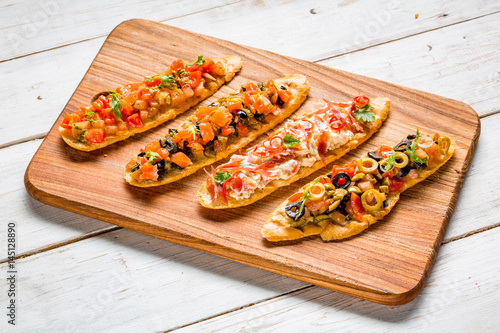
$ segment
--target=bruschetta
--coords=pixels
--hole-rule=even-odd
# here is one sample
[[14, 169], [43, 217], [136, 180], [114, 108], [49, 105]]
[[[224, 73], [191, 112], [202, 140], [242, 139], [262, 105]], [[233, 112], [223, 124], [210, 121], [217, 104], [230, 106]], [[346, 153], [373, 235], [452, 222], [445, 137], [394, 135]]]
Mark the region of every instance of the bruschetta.
[[248, 205], [260, 199], [278, 189], [308, 175], [340, 157], [366, 140], [379, 129], [383, 122], [387, 118], [391, 102], [386, 98], [377, 98], [371, 101], [365, 96], [357, 96], [352, 101], [345, 103], [336, 103], [325, 100], [327, 106], [323, 108], [288, 121], [284, 126], [264, 140], [248, 150], [245, 154], [236, 154], [226, 163], [219, 166], [210, 173], [198, 192], [198, 200], [202, 206], [215, 209], [230, 208]]
[[447, 137], [438, 134], [421, 136], [417, 127], [417, 133], [409, 135], [393, 147], [381, 146], [378, 150], [369, 152], [345, 166], [334, 166], [330, 174], [318, 177], [291, 196], [270, 214], [262, 230], [262, 236], [268, 240], [273, 242], [294, 240], [318, 234], [325, 241], [341, 240], [358, 234], [385, 216], [392, 210], [403, 191], [422, 181], [435, 172], [451, 158], [455, 149], [455, 142]]
[[107, 92], [103, 93], [87, 107], [82, 107], [72, 114], [66, 113], [59, 126], [59, 132], [64, 141], [73, 148], [85, 151], [90, 151], [104, 147], [118, 141], [124, 140], [137, 133], [143, 132], [177, 116], [213, 94], [225, 83], [231, 80], [240, 69], [242, 64], [241, 58], [237, 56], [228, 56], [220, 58], [209, 58], [205, 59], [200, 55], [195, 62], [186, 64], [181, 60], [174, 61], [164, 73], [146, 78], [141, 82], [129, 84]]
[[140, 150], [137, 155], [133, 156], [125, 168], [125, 180], [132, 185], [140, 187], [156, 186], [166, 184], [180, 179], [195, 172], [201, 168], [225, 157], [246, 145], [260, 135], [270, 130], [289, 116], [303, 103], [310, 89], [306, 76], [295, 74], [283, 78], [272, 80], [266, 83], [249, 82], [241, 86], [240, 90], [222, 97], [207, 106], [201, 106], [184, 122], [177, 129], [170, 129], [165, 136], [148, 144]]

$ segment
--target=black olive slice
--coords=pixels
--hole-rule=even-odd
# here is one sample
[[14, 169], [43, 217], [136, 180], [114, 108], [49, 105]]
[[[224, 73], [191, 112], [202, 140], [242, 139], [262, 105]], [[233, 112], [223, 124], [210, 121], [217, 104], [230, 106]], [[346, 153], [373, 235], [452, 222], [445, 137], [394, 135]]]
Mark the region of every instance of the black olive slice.
[[332, 176], [332, 174], [330, 171], [326, 176], [329, 178], [333, 177]]
[[140, 166], [138, 163], [131, 171], [131, 173], [135, 172], [135, 171], [139, 170]]
[[168, 131], [168, 135], [173, 136], [178, 133], [178, 130], [176, 129], [169, 129]]
[[410, 163], [408, 163], [404, 168], [400, 169], [398, 174], [397, 176], [401, 178], [406, 177], [404, 176], [408, 175], [409, 171], [412, 169]]
[[410, 148], [412, 142], [410, 141], [412, 140], [406, 140], [399, 143], [395, 146], [393, 150], [399, 152], [404, 152], [406, 151], [404, 147], [406, 146], [406, 147]]
[[369, 151], [367, 155], [371, 158], [378, 162], [379, 161], [383, 158], [374, 151]]
[[301, 211], [300, 209], [302, 205], [302, 201], [296, 201], [289, 204], [285, 207], [285, 212], [287, 215], [289, 217], [294, 220], [296, 220], [302, 217], [304, 214], [305, 209], [304, 209]]
[[158, 171], [162, 169], [165, 169], [165, 160], [161, 159], [163, 160], [158, 161], [156, 164], [156, 165], [158, 169]]
[[174, 143], [171, 136], [168, 136], [164, 138], [159, 140], [161, 147], [166, 149], [169, 153], [170, 154], [176, 153], [178, 149], [177, 144]]
[[264, 118], [264, 115], [260, 113], [255, 113], [254, 116], [255, 120], [258, 120], [256, 121], [262, 122]]
[[409, 134], [407, 137], [408, 140], [411, 140], [416, 139], [416, 135], [414, 134]]
[[209, 107], [215, 107], [218, 105], [214, 102], [212, 102], [212, 103], [207, 106]]
[[144, 157], [146, 154], [146, 152], [141, 152], [136, 156], [140, 157]]
[[[339, 172], [333, 177], [332, 182], [332, 183], [335, 187], [336, 188], [346, 189], [350, 186], [351, 182], [351, 178], [350, 177], [347, 173], [343, 172]], [[340, 179], [344, 179], [344, 183], [341, 185], [340, 186], [339, 181]]]

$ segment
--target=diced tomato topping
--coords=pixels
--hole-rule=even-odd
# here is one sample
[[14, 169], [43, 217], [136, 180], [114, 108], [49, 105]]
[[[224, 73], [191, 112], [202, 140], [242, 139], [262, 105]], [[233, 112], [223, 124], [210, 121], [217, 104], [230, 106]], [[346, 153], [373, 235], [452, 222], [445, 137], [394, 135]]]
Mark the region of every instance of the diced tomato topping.
[[232, 128], [228, 125], [227, 124], [221, 128], [221, 134], [224, 136], [228, 136], [233, 133], [235, 132], [234, 128]]
[[182, 168], [184, 168], [191, 164], [193, 164], [192, 163], [188, 156], [186, 155], [182, 152], [178, 152], [171, 155], [171, 161], [177, 165]]
[[153, 171], [154, 170], [154, 166], [150, 163], [147, 163], [146, 161], [146, 163], [142, 165], [141, 170], [143, 172], [148, 173]]
[[223, 145], [221, 141], [219, 140], [215, 140], [214, 143], [214, 151], [217, 153], [222, 151], [223, 149]]
[[168, 158], [169, 154], [168, 150], [164, 148], [159, 148], [157, 151], [157, 152], [160, 156], [163, 160], [164, 159]]
[[220, 127], [222, 127], [227, 124], [230, 120], [230, 115], [223, 111], [219, 109], [215, 111], [210, 118], [211, 121], [216, 125]]
[[250, 82], [245, 85], [246, 91], [246, 92], [250, 92], [249, 93], [257, 91], [258, 89], [257, 85], [251, 82]]
[[249, 106], [254, 104], [254, 100], [251, 95], [252, 94], [246, 93], [243, 96], [244, 99], [244, 103]]
[[157, 77], [155, 78], [149, 78], [144, 81], [146, 85], [146, 86], [151, 87], [157, 86], [161, 84], [162, 81], [161, 78]]
[[134, 128], [141, 128], [143, 127], [143, 123], [141, 118], [139, 114], [137, 113], [135, 113], [127, 118], [126, 121], [128, 125]]
[[369, 104], [370, 101], [369, 98], [363, 95], [362, 96], [358, 96], [353, 99], [356, 106], [358, 107], [362, 107], [368, 104]]
[[93, 108], [97, 111], [101, 111], [103, 108], [107, 108], [108, 106], [108, 102], [106, 97], [102, 95], [100, 95], [99, 98], [92, 103]]
[[225, 72], [225, 67], [219, 62], [217, 62], [213, 68], [214, 69], [211, 69], [210, 73], [217, 75], [215, 76], [220, 76], [225, 75], [226, 71]]
[[243, 125], [242, 123], [238, 123], [237, 125], [236, 123], [236, 128], [238, 132], [238, 136], [243, 137], [241, 136], [245, 136], [248, 132], [248, 130], [247, 126]]
[[190, 82], [190, 87], [194, 89], [200, 85], [201, 79], [201, 72], [199, 71], [191, 71], [193, 72], [189, 72], [188, 75]]
[[404, 183], [402, 182], [397, 181], [394, 179], [390, 179], [390, 183], [388, 187], [390, 193], [398, 192], [404, 185]]
[[126, 101], [122, 101], [120, 102], [122, 107], [121, 111], [125, 116], [129, 116], [134, 112], [134, 108], [127, 102]]
[[303, 194], [303, 192], [300, 192], [296, 193], [290, 197], [288, 199], [289, 204], [290, 202], [294, 202], [298, 201], [302, 198]]
[[101, 129], [95, 128], [94, 128], [87, 130], [87, 131], [84, 136], [87, 141], [94, 143], [101, 143], [104, 141], [105, 135], [104, 131]]
[[172, 141], [175, 143], [177, 143], [181, 141], [186, 140], [190, 141], [190, 142], [195, 140], [195, 138], [193, 136], [193, 132], [189, 129], [183, 128], [185, 129], [180, 129], [177, 134], [176, 134], [172, 137]]
[[337, 173], [341, 172], [344, 172], [348, 174], [351, 177], [353, 177], [357, 166], [357, 160], [353, 160], [352, 162], [343, 166], [333, 166], [332, 169], [332, 179]]
[[286, 103], [291, 99], [292, 95], [292, 93], [290, 91], [286, 90], [279, 90], [278, 93], [278, 95], [283, 102]]
[[200, 106], [195, 112], [194, 114], [197, 119], [201, 120], [210, 115], [216, 108], [214, 107], [208, 107]]
[[144, 88], [143, 88], [139, 91], [138, 95], [138, 99], [144, 101], [149, 101], [153, 96], [153, 95], [148, 89]]
[[70, 121], [71, 121], [72, 117], [70, 114], [66, 113], [60, 125], [62, 127], [68, 129], [72, 129], [72, 125], [69, 125]]
[[384, 145], [383, 145], [376, 151], [377, 155], [381, 156], [382, 158], [386, 158], [391, 153], [392, 149], [391, 147]]
[[356, 193], [352, 193], [350, 202], [353, 213], [356, 220], [361, 221], [365, 211], [360, 198]]
[[179, 59], [175, 61], [171, 64], [170, 69], [171, 67], [172, 71], [176, 71], [180, 69], [184, 69], [184, 65], [182, 60], [180, 59]]
[[150, 151], [156, 153], [161, 147], [159, 141], [155, 141], [150, 143], [145, 146], [144, 151], [146, 152]]
[[228, 110], [229, 112], [233, 112], [233, 111], [242, 109], [242, 102], [239, 100], [230, 100], [232, 101], [228, 101]]
[[214, 139], [215, 135], [212, 125], [209, 123], [200, 123], [199, 127], [200, 129], [200, 133], [204, 142], [208, 143]]
[[255, 102], [254, 102], [253, 106], [257, 112], [264, 114], [268, 114], [269, 113], [268, 106], [272, 103], [264, 96], [259, 96]]

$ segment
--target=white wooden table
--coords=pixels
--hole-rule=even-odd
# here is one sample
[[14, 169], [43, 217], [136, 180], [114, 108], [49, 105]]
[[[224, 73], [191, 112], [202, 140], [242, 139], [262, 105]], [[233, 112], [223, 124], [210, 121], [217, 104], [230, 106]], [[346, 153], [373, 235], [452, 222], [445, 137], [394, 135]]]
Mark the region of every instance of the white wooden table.
[[[194, 332], [217, 331], [237, 332], [422, 331], [487, 332], [500, 331], [500, 203], [500, 178], [497, 173], [500, 163], [500, 5], [497, 0], [441, 1], [361, 0], [327, 1], [122, 1], [0, 0], [0, 93], [1, 105], [0, 146], [2, 223], [0, 229], [0, 274], [3, 281], [0, 293], [0, 332]], [[472, 106], [481, 117], [481, 137], [432, 272], [421, 295], [406, 305], [390, 307], [372, 303], [233, 262], [42, 204], [30, 198], [24, 189], [23, 176], [28, 163], [84, 74], [108, 33], [119, 23], [130, 18], [146, 18], [200, 33], [361, 74], [460, 100]], [[8, 223], [16, 224], [16, 326], [8, 324], [8, 276], [7, 249]]]

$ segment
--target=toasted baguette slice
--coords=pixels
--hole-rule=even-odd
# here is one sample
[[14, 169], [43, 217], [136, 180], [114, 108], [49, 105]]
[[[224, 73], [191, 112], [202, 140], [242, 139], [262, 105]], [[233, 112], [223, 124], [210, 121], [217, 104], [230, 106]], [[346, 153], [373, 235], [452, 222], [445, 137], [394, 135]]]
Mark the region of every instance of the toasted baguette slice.
[[[132, 158], [125, 168], [125, 180], [133, 186], [146, 187], [163, 185], [176, 181], [193, 173], [203, 167], [211, 164], [242, 148], [260, 135], [268, 131], [288, 117], [305, 101], [310, 88], [306, 76], [294, 74], [285, 77], [270, 81], [265, 84], [246, 83], [239, 91], [223, 96], [207, 107], [199, 107], [194, 114], [175, 130], [169, 130], [170, 134], [148, 145], [137, 155]], [[161, 157], [151, 161], [154, 166], [153, 174], [143, 172], [145, 167], [151, 169], [142, 157], [149, 160], [153, 153], [160, 153]], [[278, 92], [287, 94], [289, 99], [285, 102], [278, 97]], [[241, 111], [245, 114], [244, 120], [240, 119]], [[193, 132], [188, 132], [188, 138], [183, 134], [193, 128]], [[263, 100], [267, 101], [265, 106], [259, 102]], [[222, 124], [220, 115], [226, 117]], [[166, 148], [170, 150], [164, 157]], [[166, 166], [160, 169], [159, 165]], [[186, 165], [181, 165], [184, 160]], [[243, 120], [247, 125], [243, 126]]]
[[[450, 140], [445, 144], [441, 141], [435, 142], [428, 137], [424, 137], [426, 147], [432, 141], [432, 145], [424, 150], [429, 156], [428, 164], [424, 167], [414, 162], [409, 153], [404, 153], [408, 158], [407, 169], [394, 167], [386, 173], [382, 174], [387, 176], [388, 181], [384, 178], [380, 179], [373, 177], [373, 173], [366, 173], [363, 178], [359, 166], [359, 159], [343, 167], [334, 166], [331, 174], [319, 177], [303, 187], [271, 213], [261, 231], [263, 237], [272, 242], [287, 241], [294, 240], [314, 235], [320, 235], [324, 241], [331, 241], [345, 239], [360, 233], [389, 213], [399, 199], [402, 192], [422, 181], [435, 172], [451, 158], [455, 149], [455, 142]], [[329, 209], [325, 212], [309, 210], [310, 201], [304, 199], [304, 192], [322, 183], [326, 189], [325, 196], [319, 200], [327, 200], [326, 205]], [[373, 185], [375, 190], [378, 188], [379, 193], [385, 197], [385, 202], [377, 209], [366, 210], [360, 199], [369, 187], [370, 178], [378, 181]], [[348, 192], [344, 198], [339, 198], [344, 193], [335, 176], [342, 172], [352, 177], [350, 187], [355, 185], [366, 190], [359, 193], [357, 198]], [[292, 215], [298, 212], [292, 206], [300, 206], [295, 202], [304, 202], [304, 215], [296, 220], [291, 218], [285, 211], [287, 206]], [[395, 172], [401, 175], [409, 173], [399, 182], [392, 178]], [[392, 152], [386, 148], [385, 156], [379, 162], [386, 160], [392, 156]], [[366, 161], [368, 154], [364, 154], [361, 158], [365, 166], [371, 163]], [[352, 203], [357, 206], [361, 205], [362, 211], [354, 212]], [[380, 148], [377, 152], [369, 152], [372, 157], [374, 153], [384, 156]], [[364, 200], [368, 204], [368, 197], [375, 192], [366, 193]], [[383, 188], [384, 181], [389, 184], [387, 188]], [[440, 151], [438, 143], [446, 149]], [[404, 162], [403, 159], [397, 158], [397, 162]], [[316, 201], [318, 206], [322, 206], [320, 201]], [[329, 193], [328, 187], [334, 192]], [[373, 200], [370, 205], [375, 207]], [[337, 175], [337, 179], [343, 178]]]
[[[275, 154], [271, 154], [260, 161], [260, 168], [276, 159], [281, 160], [281, 156], [285, 156], [284, 163], [288, 163], [288, 165], [297, 164], [297, 169], [285, 177], [274, 177], [270, 174], [267, 178], [267, 183], [256, 185], [241, 197], [231, 196], [230, 186], [235, 183], [224, 184], [229, 194], [224, 198], [222, 194], [214, 197], [212, 186], [216, 187], [221, 185], [215, 184], [213, 175], [208, 177], [201, 187], [197, 195], [199, 203], [205, 207], [214, 209], [233, 208], [251, 204], [270, 194], [277, 189], [288, 185], [301, 178], [305, 177], [329, 163], [339, 158], [365, 141], [378, 130], [388, 115], [390, 107], [390, 101], [386, 98], [377, 98], [371, 101], [364, 96], [359, 96], [354, 99], [363, 98], [374, 108], [369, 111], [374, 117], [373, 121], [364, 123], [358, 122], [352, 115], [352, 108], [356, 108], [354, 102], [346, 103], [337, 103], [327, 102], [327, 107], [304, 115], [288, 121], [283, 127], [269, 137], [271, 138], [279, 137], [283, 140], [294, 132], [294, 127], [301, 122], [314, 122], [312, 129], [313, 133], [306, 139], [301, 138], [300, 143], [289, 148], [284, 149]], [[332, 113], [342, 109], [346, 111], [340, 116], [344, 117], [344, 126], [339, 130], [328, 129], [327, 142], [321, 142], [322, 133], [317, 135], [315, 131], [319, 131], [320, 126], [317, 121], [319, 115], [325, 119], [330, 119]], [[251, 152], [259, 149], [266, 150], [270, 146], [266, 142], [270, 138], [249, 149], [247, 156], [233, 155], [228, 163], [218, 166], [217, 172], [230, 172], [231, 176], [243, 172], [247, 173], [247, 169], [243, 168], [227, 169], [237, 160], [247, 160], [251, 158]], [[305, 148], [301, 152], [313, 155], [315, 162], [309, 166], [305, 166], [299, 162], [296, 151], [299, 146], [306, 144]], [[317, 151], [323, 143], [324, 154], [314, 155], [311, 151], [312, 147], [318, 147]], [[323, 121], [321, 126], [342, 127]], [[282, 168], [281, 164], [274, 169]], [[292, 155], [291, 160], [286, 157]], [[220, 189], [217, 193], [224, 193]], [[301, 133], [297, 135], [309, 135]]]
[[[71, 115], [66, 114], [59, 128], [60, 135], [67, 144], [76, 149], [86, 151], [90, 151], [105, 147], [118, 141], [124, 140], [131, 136], [148, 130], [174, 118], [213, 94], [225, 83], [230, 81], [240, 69], [243, 63], [239, 56], [224, 56], [226, 57], [206, 59], [199, 69], [201, 76], [191, 78], [189, 68], [183, 66], [184, 72], [179, 71], [173, 73], [171, 68], [160, 75], [145, 79], [143, 82], [131, 84], [118, 88], [116, 96], [120, 104], [114, 108], [120, 110], [113, 112], [112, 105], [112, 94], [103, 97], [105, 106], [102, 110], [96, 110], [99, 100]], [[114, 117], [115, 113], [122, 114], [132, 112], [132, 116], [127, 119], [139, 118], [134, 121], [128, 120], [121, 122]], [[110, 115], [115, 123], [108, 125], [109, 121], [104, 122]], [[190, 80], [191, 85], [184, 83], [181, 90], [180, 82]], [[203, 64], [213, 63], [212, 68], [204, 68]], [[179, 60], [171, 65], [179, 68]], [[178, 72], [182, 73], [180, 78]], [[91, 136], [88, 132], [93, 132]], [[77, 117], [76, 121], [73, 117]]]

